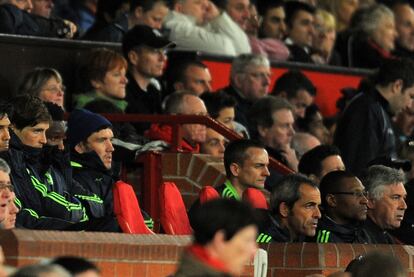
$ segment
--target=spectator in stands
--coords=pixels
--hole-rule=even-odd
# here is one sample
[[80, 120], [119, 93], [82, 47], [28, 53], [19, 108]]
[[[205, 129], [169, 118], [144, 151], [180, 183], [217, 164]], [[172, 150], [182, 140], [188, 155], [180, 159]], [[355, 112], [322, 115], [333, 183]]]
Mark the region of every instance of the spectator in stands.
[[209, 128], [207, 128], [206, 135], [206, 140], [200, 146], [200, 153], [207, 154], [209, 154], [216, 157], [223, 158], [224, 154], [225, 148], [228, 142], [226, 138], [222, 135], [214, 130]]
[[73, 256], [60, 256], [62, 257], [58, 257], [51, 261], [51, 264], [55, 264], [61, 266], [69, 272], [75, 277], [99, 277], [101, 276], [99, 268], [94, 264], [85, 258]]
[[394, 55], [404, 58], [414, 58], [414, 9], [408, 1], [396, 1], [392, 7], [395, 17], [396, 29], [398, 34], [394, 51]]
[[244, 54], [246, 55], [241, 55], [235, 58], [232, 63], [230, 75], [230, 85], [222, 90], [236, 99], [235, 120], [244, 126], [248, 126], [247, 114], [253, 103], [267, 94], [269, 88], [271, 73], [269, 60], [264, 55]]
[[295, 133], [294, 124], [293, 107], [283, 98], [271, 96], [266, 96], [257, 101], [252, 107], [249, 113], [250, 124], [249, 124], [252, 137], [260, 141], [265, 145], [269, 155], [275, 158], [293, 170], [297, 170], [298, 161], [294, 149], [291, 148], [291, 142]]
[[56, 19], [51, 19], [29, 13], [33, 7], [31, 0], [25, 1], [8, 0], [5, 4], [0, 5], [0, 33], [35, 36], [65, 38], [72, 38], [76, 32], [77, 28], [75, 24], [68, 20]]
[[63, 84], [62, 78], [60, 74], [56, 69], [50, 68], [36, 68], [30, 72], [25, 75], [21, 84], [19, 88], [19, 93], [23, 94], [27, 94], [38, 97], [43, 101], [47, 102], [51, 102], [58, 105], [64, 109], [64, 97], [66, 88]]
[[374, 165], [369, 168], [365, 178], [364, 183], [368, 191], [369, 198], [368, 199], [368, 217], [365, 223], [364, 227], [371, 239], [372, 243], [381, 244], [394, 244], [398, 242], [389, 234], [388, 231], [399, 228], [404, 217], [404, 214], [407, 207], [405, 200], [407, 195], [404, 185], [405, 180], [404, 173], [396, 169], [394, 169], [380, 165]]
[[347, 169], [355, 174], [359, 174], [363, 168], [367, 166], [368, 162], [379, 156], [389, 156], [396, 159], [396, 146], [395, 137], [391, 121], [391, 116], [406, 108], [411, 107], [414, 94], [414, 77], [410, 72], [414, 72], [414, 62], [408, 60], [389, 60], [384, 63], [374, 77], [372, 83], [375, 85], [373, 89], [360, 94], [352, 101], [345, 111], [338, 123], [334, 139], [334, 144], [338, 146], [341, 151]]
[[9, 131], [10, 123], [9, 117], [11, 113], [10, 105], [5, 102], [0, 102], [0, 152], [7, 151], [9, 148], [10, 135]]
[[[165, 114], [174, 115], [207, 115], [207, 110], [202, 100], [198, 97], [187, 91], [183, 91], [181, 92], [176, 92], [168, 96], [165, 102]], [[200, 144], [206, 141], [206, 126], [198, 124], [184, 124], [181, 126], [182, 130], [182, 140], [179, 148], [184, 151], [189, 152], [198, 153], [200, 149]], [[173, 139], [172, 126], [167, 124], [152, 124], [150, 129], [146, 132], [146, 136], [152, 140], [163, 140], [170, 144], [172, 143]]]
[[315, 51], [321, 59], [313, 59], [316, 63], [333, 65], [340, 66], [341, 62], [339, 54], [334, 50], [334, 47], [336, 39], [336, 21], [334, 16], [329, 12], [325, 10], [321, 9], [317, 9], [315, 15], [315, 30], [312, 44]]
[[17, 218], [17, 224], [22, 227], [30, 229], [48, 229], [63, 230], [68, 229], [113, 230], [114, 226], [110, 218], [103, 218], [103, 211], [102, 200], [95, 195], [83, 189], [77, 182], [72, 179], [70, 168], [68, 153], [63, 152], [46, 145], [46, 131], [49, 127], [51, 119], [47, 109], [38, 97], [23, 95], [13, 99], [13, 113], [10, 119], [12, 123], [12, 135], [10, 143], [10, 149], [2, 155], [9, 163], [11, 170], [11, 177], [16, 193], [16, 203], [20, 209]]
[[169, 9], [165, 0], [133, 0], [129, 2], [129, 12], [122, 14], [116, 19], [100, 29], [96, 28], [91, 29], [84, 37], [86, 39], [111, 42], [122, 42], [123, 35], [126, 33], [136, 25], [146, 25], [154, 29], [160, 30], [164, 19], [168, 13]]
[[72, 275], [66, 270], [62, 267], [58, 265], [36, 264], [32, 265], [28, 265], [20, 268], [9, 277], [20, 277], [24, 276], [37, 277], [54, 276], [65, 277], [71, 277]]
[[283, 40], [286, 33], [286, 26], [285, 17], [284, 2], [281, 0], [272, 1], [270, 0], [257, 1], [257, 8], [259, 16], [263, 19], [260, 25], [258, 34], [260, 38], [273, 38], [279, 40]]
[[321, 144], [319, 140], [314, 136], [308, 133], [302, 132], [296, 132], [292, 139], [291, 147], [295, 150], [298, 160], [300, 160], [305, 153], [312, 149]]
[[[159, 83], [156, 79], [162, 75], [164, 70], [166, 59], [165, 52], [167, 48], [174, 47], [175, 43], [163, 38], [159, 32], [143, 25], [137, 25], [126, 33], [123, 38], [122, 47], [123, 53], [128, 62], [128, 73], [127, 77], [129, 81], [126, 90], [126, 100], [128, 104], [126, 111], [128, 113], [153, 114], [159, 114], [162, 112], [161, 105], [161, 87]], [[148, 128], [148, 124], [136, 126], [140, 132]]]
[[[183, 0], [174, 0], [172, 10], [166, 18], [164, 25], [169, 32], [169, 39], [177, 43], [177, 47], [180, 49], [200, 51], [216, 54], [234, 56], [245, 53], [250, 53], [251, 51], [248, 39], [246, 34], [239, 24], [232, 19], [228, 12], [218, 7], [211, 1]], [[243, 1], [243, 10], [245, 5]], [[234, 10], [237, 14], [237, 9]]]
[[330, 132], [324, 124], [323, 117], [317, 105], [313, 104], [306, 108], [305, 115], [303, 118], [298, 118], [296, 122], [297, 128], [302, 131], [308, 132], [317, 137], [322, 144], [332, 144], [333, 139]]
[[126, 109], [128, 103], [124, 100], [126, 96], [126, 86], [128, 81], [126, 77], [127, 63], [125, 59], [118, 53], [112, 50], [102, 48], [94, 49], [87, 58], [84, 64], [84, 69], [80, 71], [82, 76], [79, 76], [84, 79], [86, 93], [77, 95], [74, 97], [77, 108], [83, 108], [91, 102], [103, 100], [109, 102], [122, 112]]
[[363, 2], [360, 0], [338, 0], [334, 1], [330, 0], [319, 0], [319, 6], [324, 9], [330, 12], [335, 16], [337, 23], [336, 30], [339, 32], [343, 31], [349, 27], [353, 13], [359, 8], [359, 2]]
[[367, 9], [362, 17], [359, 25], [362, 31], [360, 34], [355, 35], [351, 43], [350, 55], [350, 66], [362, 68], [379, 68], [383, 62], [388, 59], [393, 59], [394, 57], [391, 53], [395, 47], [395, 40], [397, 36], [397, 32], [395, 26], [395, 21], [393, 12], [388, 8], [382, 4], [378, 4]]
[[377, 277], [387, 277], [391, 276], [396, 277], [407, 277], [407, 272], [404, 266], [402, 265], [400, 260], [394, 254], [381, 252], [377, 251], [378, 252], [371, 252], [364, 256], [359, 257], [351, 262], [347, 267], [346, 271], [351, 273], [353, 277], [362, 277], [374, 275]]
[[15, 196], [13, 191], [13, 187], [10, 180], [10, 168], [5, 160], [0, 158], [0, 218], [0, 229], [10, 229], [14, 227], [16, 216], [18, 210], [14, 202]]
[[320, 192], [316, 184], [311, 180], [299, 174], [291, 174], [282, 178], [274, 187], [271, 196], [270, 212], [268, 226], [263, 233], [260, 234], [257, 241], [262, 243], [275, 242], [303, 242], [307, 237], [315, 237], [318, 221], [321, 217], [321, 213], [319, 209], [321, 202]]
[[167, 70], [168, 74], [167, 79], [167, 90], [169, 94], [176, 91], [185, 90], [192, 92], [197, 96], [200, 96], [205, 93], [209, 93], [213, 90], [211, 86], [212, 80], [211, 73], [206, 65], [200, 61], [194, 60], [187, 60], [183, 61], [177, 61], [170, 64]]
[[285, 39], [285, 43], [288, 47], [290, 51], [290, 61], [309, 63], [313, 63], [312, 57], [313, 51], [311, 48], [312, 44], [312, 39], [314, 35], [314, 22], [315, 8], [305, 3], [297, 1], [290, 1], [285, 3], [287, 30], [287, 38]]
[[302, 72], [295, 70], [290, 70], [279, 77], [276, 81], [273, 88], [272, 95], [283, 97], [287, 99], [295, 108], [294, 110], [295, 118], [301, 118], [305, 117], [305, 112], [306, 108], [313, 104], [316, 93], [316, 87], [312, 83]]
[[[37, 15], [47, 18], [50, 18], [54, 4], [52, 0], [31, 0], [33, 5], [33, 8], [31, 9], [31, 13]], [[31, 1], [26, 1], [29, 2]]]
[[312, 149], [304, 154], [300, 160], [298, 168], [299, 172], [307, 176], [317, 183], [319, 183], [323, 177], [327, 174], [332, 171], [341, 170], [346, 170], [343, 162], [341, 156], [339, 149], [332, 145], [321, 145]]
[[222, 91], [214, 93], [206, 93], [202, 94], [200, 98], [203, 100], [206, 106], [209, 116], [221, 123], [227, 127], [242, 135], [244, 138], [248, 138], [249, 136], [248, 132], [245, 126], [242, 125], [234, 120], [235, 116], [235, 110], [236, 102], [235, 98]]
[[44, 102], [51, 116], [52, 120], [50, 123], [50, 127], [46, 130], [46, 138], [47, 140], [46, 145], [52, 146], [56, 146], [58, 149], [63, 151], [65, 148], [64, 141], [66, 138], [65, 134], [66, 128], [66, 123], [64, 120], [64, 110], [59, 106], [53, 103], [49, 102]]
[[271, 38], [258, 38], [258, 34], [260, 25], [260, 19], [255, 5], [251, 3], [250, 8], [250, 17], [245, 30], [249, 38], [249, 41], [252, 49], [252, 53], [257, 54], [261, 54], [266, 55], [271, 60], [287, 60], [289, 56], [289, 51], [285, 44], [281, 41], [277, 39]]
[[192, 219], [192, 223], [194, 231], [194, 241], [192, 245], [184, 251], [183, 256], [174, 277], [197, 276], [236, 276], [240, 275], [246, 263], [252, 259], [257, 249], [257, 245], [255, 239], [257, 235], [258, 221], [253, 209], [245, 203], [228, 199], [216, 199], [208, 202], [201, 206], [195, 213]]
[[368, 204], [367, 193], [360, 180], [354, 174], [344, 171], [333, 171], [324, 176], [321, 181], [319, 187], [321, 195], [323, 214], [321, 219], [319, 220], [316, 239], [316, 243], [371, 243], [370, 238], [366, 231], [362, 227], [363, 223], [367, 217]]

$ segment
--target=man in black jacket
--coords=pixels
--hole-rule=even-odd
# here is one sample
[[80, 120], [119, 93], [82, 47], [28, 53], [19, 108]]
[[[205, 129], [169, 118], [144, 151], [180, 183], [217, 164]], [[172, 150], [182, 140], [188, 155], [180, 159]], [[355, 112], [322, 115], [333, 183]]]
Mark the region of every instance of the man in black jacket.
[[396, 159], [396, 142], [391, 120], [392, 115], [411, 106], [414, 95], [414, 62], [408, 59], [400, 60], [387, 60], [381, 67], [373, 79], [374, 86], [371, 90], [363, 92], [354, 97], [347, 108], [346, 108], [342, 117], [339, 121], [335, 134], [334, 143], [341, 151], [342, 157], [348, 170], [357, 175], [365, 168], [370, 161], [379, 156], [389, 156]]
[[302, 175], [297, 174], [293, 174], [283, 177], [275, 186], [272, 192], [269, 218], [268, 225], [258, 237], [256, 241], [261, 243], [276, 242], [299, 242], [303, 241], [308, 237], [315, 237], [318, 221], [321, 217], [321, 213], [319, 209], [321, 202], [320, 193], [316, 184], [311, 180]]
[[333, 171], [324, 176], [320, 184], [320, 188], [323, 212], [323, 215], [320, 221], [319, 220], [316, 238], [316, 242], [321, 243], [370, 243], [370, 239], [366, 231], [362, 229], [362, 225], [367, 216], [368, 205], [367, 193], [360, 180], [354, 175], [345, 171]]

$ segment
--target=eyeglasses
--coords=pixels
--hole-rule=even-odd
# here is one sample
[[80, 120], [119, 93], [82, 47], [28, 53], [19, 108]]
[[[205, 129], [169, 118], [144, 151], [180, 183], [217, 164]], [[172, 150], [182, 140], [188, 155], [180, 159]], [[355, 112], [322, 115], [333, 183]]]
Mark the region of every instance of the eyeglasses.
[[367, 198], [368, 196], [368, 192], [366, 191], [357, 191], [353, 192], [334, 192], [329, 194], [338, 195], [351, 195], [357, 198], [361, 198], [363, 197]]
[[61, 87], [47, 87], [42, 90], [53, 92], [51, 93], [58, 94], [60, 92], [65, 93], [66, 89], [66, 87], [62, 85]]
[[247, 72], [245, 73], [251, 76], [256, 79], [269, 79], [273, 76], [272, 75], [271, 73], [267, 73], [251, 72]]

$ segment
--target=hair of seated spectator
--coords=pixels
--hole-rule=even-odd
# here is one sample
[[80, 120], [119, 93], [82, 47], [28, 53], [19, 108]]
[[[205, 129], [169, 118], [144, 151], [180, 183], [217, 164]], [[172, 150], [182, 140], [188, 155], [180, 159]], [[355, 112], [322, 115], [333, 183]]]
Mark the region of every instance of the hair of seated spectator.
[[264, 145], [260, 142], [254, 140], [246, 139], [241, 139], [239, 140], [235, 140], [230, 142], [226, 147], [224, 154], [224, 164], [227, 178], [231, 178], [232, 176], [231, 170], [230, 168], [231, 164], [235, 163], [241, 166], [243, 165], [245, 160], [249, 157], [246, 151], [250, 148], [260, 148], [265, 149]]
[[203, 93], [200, 97], [204, 102], [208, 112], [210, 116], [211, 117], [215, 119], [219, 117], [219, 115], [220, 111], [226, 108], [234, 108], [236, 105], [236, 101], [234, 97], [228, 94], [223, 91], [218, 91], [220, 92], [212, 93]]
[[381, 165], [374, 165], [369, 167], [367, 172], [363, 179], [364, 180], [364, 184], [369, 194], [369, 197], [379, 201], [383, 196], [384, 190], [388, 187], [400, 183], [405, 183], [405, 178], [404, 173], [396, 169], [388, 167]]
[[5, 101], [0, 101], [0, 119], [2, 119], [6, 116], [10, 118], [12, 115], [12, 107], [10, 103]]
[[30, 72], [25, 75], [21, 84], [18, 90], [19, 94], [28, 94], [39, 97], [40, 93], [42, 89], [51, 78], [55, 78], [58, 82], [62, 83], [62, 78], [60, 74], [56, 69], [50, 68], [36, 68]]
[[270, 209], [273, 215], [279, 215], [279, 207], [281, 203], [285, 202], [289, 208], [293, 208], [295, 202], [302, 198], [299, 190], [301, 185], [306, 184], [311, 186], [317, 189], [317, 185], [310, 179], [303, 175], [299, 174], [291, 174], [281, 178], [279, 181], [277, 181], [272, 190], [270, 200]]
[[165, 74], [166, 76], [167, 85], [167, 89], [170, 93], [175, 91], [174, 84], [178, 82], [185, 82], [187, 77], [186, 72], [189, 67], [192, 66], [198, 67], [204, 69], [208, 68], [204, 63], [198, 60], [194, 60], [186, 59], [188, 60], [181, 61], [177, 60], [173, 63], [169, 64], [168, 68]]
[[71, 256], [61, 256], [63, 257], [58, 257], [51, 261], [51, 264], [56, 264], [64, 268], [68, 271], [73, 275], [82, 273], [90, 270], [99, 273], [100, 271], [98, 267], [94, 264], [86, 259], [81, 257]]
[[37, 264], [33, 265], [25, 266], [19, 269], [13, 274], [9, 277], [41, 277], [45, 275], [50, 273], [54, 273], [58, 275], [56, 276], [63, 277], [70, 277], [72, 276], [67, 270], [62, 267], [58, 265], [42, 264]]
[[93, 89], [91, 81], [103, 81], [107, 72], [118, 68], [126, 70], [128, 65], [126, 59], [120, 54], [112, 50], [104, 48], [99, 48], [91, 51], [86, 60], [84, 67], [81, 71], [84, 78], [86, 91]]
[[53, 121], [63, 121], [64, 119], [64, 110], [58, 105], [51, 102], [44, 102], [45, 106], [46, 106]]
[[411, 73], [414, 72], [414, 62], [410, 59], [386, 59], [373, 77], [373, 81], [376, 85], [384, 87], [398, 80], [402, 80], [403, 84], [402, 90], [412, 87], [414, 84], [414, 74]]
[[138, 7], [142, 8], [142, 12], [147, 12], [153, 9], [154, 6], [158, 3], [163, 3], [166, 5], [168, 5], [168, 1], [166, 0], [130, 0], [130, 12], [133, 13], [134, 13], [135, 9]]
[[51, 122], [52, 119], [46, 106], [38, 97], [26, 94], [14, 97], [11, 101], [13, 108], [14, 112], [10, 118], [11, 124], [21, 131], [24, 127], [32, 126], [44, 122]]
[[310, 125], [314, 120], [318, 112], [320, 113], [320, 110], [316, 104], [311, 104], [313, 105], [308, 106], [305, 111], [305, 115], [304, 118], [299, 118], [296, 120], [296, 124], [299, 129], [308, 132], [310, 129]]
[[165, 114], [182, 114], [183, 112], [183, 105], [186, 97], [190, 95], [196, 97], [194, 94], [188, 91], [178, 91], [168, 95], [165, 99]]
[[299, 172], [308, 176], [312, 174], [316, 176], [320, 176], [322, 169], [322, 161], [328, 157], [333, 156], [340, 155], [340, 150], [336, 146], [332, 145], [320, 145], [307, 152], [303, 155], [299, 162], [298, 168]]
[[319, 187], [321, 195], [321, 204], [324, 208], [328, 207], [328, 205], [326, 201], [326, 197], [327, 195], [335, 192], [339, 192], [343, 190], [343, 184], [344, 186], [343, 180], [347, 178], [356, 178], [356, 176], [350, 172], [347, 171], [338, 170], [330, 172], [323, 177], [320, 182]]
[[270, 96], [265, 96], [255, 102], [251, 108], [248, 114], [249, 124], [251, 128], [250, 132], [252, 137], [255, 138], [259, 135], [257, 130], [259, 126], [261, 127], [268, 128], [272, 127], [274, 123], [274, 118], [273, 114], [278, 111], [285, 109], [289, 110], [293, 112], [293, 106], [285, 99], [280, 97]]
[[254, 210], [249, 204], [232, 199], [221, 198], [209, 201], [197, 208], [191, 218], [191, 225], [194, 231], [194, 242], [201, 245], [205, 245], [212, 241], [215, 235], [219, 231], [224, 231], [225, 240], [228, 241], [232, 239], [234, 235], [244, 228], [251, 225], [258, 227], [259, 219]]
[[368, 276], [383, 277], [403, 277], [407, 276], [406, 270], [397, 257], [390, 253], [385, 253], [376, 251], [366, 254], [368, 255], [358, 257], [350, 262], [345, 271], [351, 273], [353, 277], [364, 277]]
[[363, 32], [364, 32], [370, 37], [372, 37], [375, 31], [378, 29], [384, 18], [389, 18], [393, 20], [394, 20], [394, 15], [391, 9], [390, 9], [386, 6], [382, 4], [376, 4], [366, 9], [366, 10], [362, 17], [360, 23], [359, 21], [359, 26]]
[[306, 3], [298, 1], [289, 1], [285, 3], [286, 23], [289, 28], [292, 28], [293, 24], [293, 22], [295, 19], [298, 12], [303, 11], [313, 14], [315, 14], [316, 9], [312, 6]]
[[10, 174], [11, 170], [8, 164], [4, 159], [0, 158], [0, 171], [1, 171], [7, 174]]
[[290, 70], [279, 77], [276, 81], [274, 85], [273, 89], [271, 93], [272, 95], [279, 96], [281, 92], [286, 92], [287, 99], [295, 98], [299, 90], [304, 90], [308, 91], [310, 95], [315, 96], [316, 94], [316, 88], [313, 84], [301, 71], [297, 70]]
[[336, 20], [333, 14], [330, 12], [324, 9], [317, 9], [315, 15], [316, 17], [320, 18], [323, 22], [324, 26], [323, 27], [327, 29], [331, 29], [336, 30]]
[[284, 7], [285, 4], [284, 1], [280, 0], [263, 0], [261, 1], [257, 1], [256, 5], [257, 7], [257, 11], [260, 16], [265, 16], [268, 10], [281, 7]]
[[236, 75], [246, 73], [250, 66], [263, 66], [271, 68], [270, 67], [270, 63], [267, 57], [263, 55], [259, 54], [242, 54], [233, 59], [231, 67], [231, 69], [230, 76], [232, 81]]

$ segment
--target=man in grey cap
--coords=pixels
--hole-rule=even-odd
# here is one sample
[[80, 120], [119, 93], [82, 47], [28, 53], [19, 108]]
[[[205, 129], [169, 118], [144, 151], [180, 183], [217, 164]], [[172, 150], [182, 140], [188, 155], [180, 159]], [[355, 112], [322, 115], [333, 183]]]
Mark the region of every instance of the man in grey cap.
[[[126, 100], [128, 104], [126, 111], [128, 113], [153, 114], [161, 113], [161, 87], [159, 83], [156, 79], [162, 75], [165, 67], [166, 58], [166, 49], [174, 47], [174, 43], [162, 37], [159, 31], [143, 25], [137, 25], [125, 34], [123, 39], [122, 46], [123, 53], [128, 62], [129, 66], [127, 77], [129, 81], [126, 90]], [[149, 127], [149, 125], [144, 126], [141, 124], [137, 126], [138, 131], [142, 131]]]

